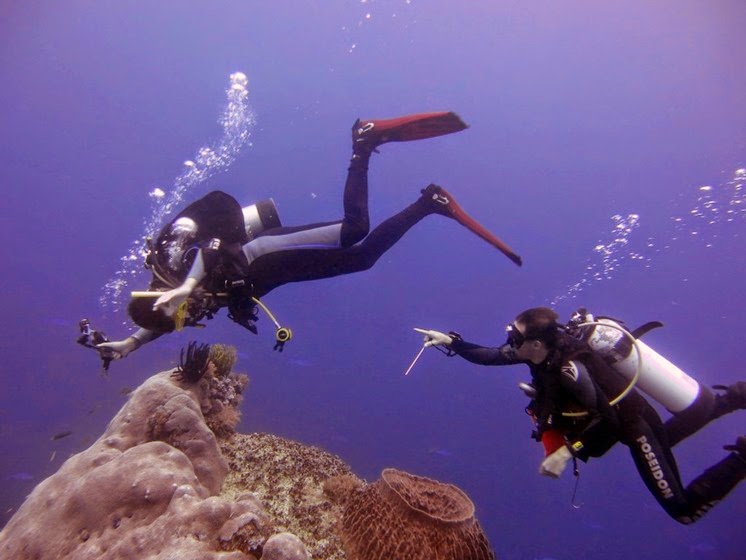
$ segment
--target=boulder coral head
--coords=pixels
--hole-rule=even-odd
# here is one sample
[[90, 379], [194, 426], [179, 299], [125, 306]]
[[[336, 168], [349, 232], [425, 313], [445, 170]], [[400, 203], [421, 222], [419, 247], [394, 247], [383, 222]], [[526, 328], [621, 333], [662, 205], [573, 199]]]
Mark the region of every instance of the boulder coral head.
[[128, 401], [111, 421], [102, 436], [87, 449], [67, 459], [58, 471], [37, 486], [0, 533], [0, 558], [18, 560], [119, 560], [127, 558], [142, 560], [160, 560], [168, 558], [211, 560], [256, 560], [265, 542], [274, 532], [271, 520], [259, 501], [247, 494], [228, 499], [218, 496], [228, 470], [228, 463], [222, 455], [215, 433], [209, 429], [204, 411], [229, 410], [240, 402], [240, 392], [246, 381], [233, 373], [224, 377], [216, 387], [213, 374], [206, 375], [195, 384], [176, 379], [170, 370], [153, 376], [130, 395]]
[[455, 486], [390, 468], [382, 472], [381, 479], [354, 492], [347, 500], [341, 524], [342, 541], [349, 560], [377, 560], [405, 558], [409, 560], [494, 560], [495, 558], [484, 533], [474, 515], [474, 505], [467, 495]]

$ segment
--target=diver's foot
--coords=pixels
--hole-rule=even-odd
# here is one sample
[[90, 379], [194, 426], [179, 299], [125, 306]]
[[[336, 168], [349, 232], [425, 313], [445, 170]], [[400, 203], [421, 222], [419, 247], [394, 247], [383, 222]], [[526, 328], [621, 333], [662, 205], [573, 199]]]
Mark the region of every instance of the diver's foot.
[[437, 213], [455, 219], [457, 212], [460, 208], [456, 203], [451, 194], [443, 188], [435, 184], [429, 184], [426, 188], [421, 190], [421, 195], [420, 200], [427, 206], [431, 213]]
[[352, 128], [352, 138], [353, 156], [369, 155], [370, 153], [374, 152], [379, 144], [377, 136], [373, 131], [375, 125], [375, 121], [363, 121], [357, 119]]
[[468, 127], [454, 112], [433, 112], [431, 113], [421, 113], [388, 119], [366, 120], [357, 119], [352, 128], [352, 135], [353, 153], [357, 155], [369, 154], [382, 144], [390, 142], [412, 141], [445, 135], [461, 131]]
[[716, 385], [712, 387], [725, 393], [715, 395], [715, 406], [714, 417], [716, 418], [734, 411], [742, 409], [746, 409], [746, 381], [739, 381], [728, 386], [722, 385]]
[[438, 185], [431, 184], [422, 190], [419, 202], [425, 205], [430, 213], [435, 213], [452, 218], [500, 251], [518, 266], [522, 266], [522, 259], [508, 246], [465, 212], [456, 202], [450, 193]]
[[724, 446], [724, 449], [736, 453], [742, 461], [746, 462], [746, 436], [740, 436], [736, 439], [736, 443], [733, 445], [728, 445]]

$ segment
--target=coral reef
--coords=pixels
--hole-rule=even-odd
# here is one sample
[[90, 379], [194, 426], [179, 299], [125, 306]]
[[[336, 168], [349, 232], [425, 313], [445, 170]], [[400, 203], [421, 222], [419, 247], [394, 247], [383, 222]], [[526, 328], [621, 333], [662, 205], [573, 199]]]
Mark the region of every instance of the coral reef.
[[341, 560], [345, 558], [336, 528], [342, 512], [342, 506], [337, 502], [333, 502], [325, 491], [329, 480], [340, 478], [347, 480], [346, 488], [361, 487], [363, 483], [341, 459], [321, 449], [291, 441], [273, 435], [256, 433], [252, 434], [237, 434], [221, 442], [221, 447], [230, 467], [221, 495], [226, 498], [249, 492], [261, 500], [274, 521], [274, 528], [278, 531], [288, 531], [298, 536], [306, 546], [312, 557], [317, 560]]
[[[208, 378], [193, 384], [173, 378], [173, 370], [154, 375], [130, 395], [129, 400], [109, 424], [104, 434], [90, 447], [67, 460], [57, 472], [38, 485], [0, 533], [0, 557], [17, 560], [73, 558], [77, 560], [136, 558], [144, 560], [162, 558], [249, 560], [260, 558], [265, 544], [274, 532], [271, 520], [259, 501], [247, 493], [228, 498], [217, 496], [228, 469], [215, 436], [206, 425], [201, 408], [212, 409], [211, 394], [221, 396], [224, 402], [240, 402], [235, 385], [213, 387]], [[296, 560], [302, 545], [290, 555], [275, 559]]]
[[0, 558], [19, 560], [55, 560], [62, 558], [109, 560], [134, 557], [140, 560], [184, 559], [221, 560], [493, 560], [494, 556], [475, 518], [473, 502], [457, 487], [386, 468], [380, 481], [367, 485], [341, 459], [321, 449], [267, 434], [236, 434], [235, 427], [248, 377], [230, 371], [235, 362], [235, 349], [218, 345], [197, 348], [190, 345], [179, 369], [156, 374], [129, 395], [129, 399], [92, 446], [67, 460], [56, 473], [38, 485], [0, 533]]
[[405, 558], [409, 560], [494, 560], [494, 555], [484, 534], [474, 515], [474, 506], [468, 496], [455, 486], [393, 469], [385, 469], [377, 482], [356, 490], [347, 498], [342, 520], [341, 531], [345, 551], [349, 560], [383, 560]]
[[234, 433], [237, 425], [240, 420], [240, 406], [243, 399], [242, 395], [248, 383], [248, 377], [244, 374], [231, 374], [222, 376], [207, 376], [203, 382], [205, 386], [204, 391], [207, 397], [202, 399], [201, 406], [207, 425], [215, 434], [220, 439], [227, 437]]

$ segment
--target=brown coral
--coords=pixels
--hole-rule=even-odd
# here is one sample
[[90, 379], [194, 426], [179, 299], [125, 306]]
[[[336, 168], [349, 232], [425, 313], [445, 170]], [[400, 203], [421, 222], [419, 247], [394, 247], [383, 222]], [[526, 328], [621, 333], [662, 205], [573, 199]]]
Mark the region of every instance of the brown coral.
[[494, 560], [494, 555], [482, 530], [474, 515], [474, 505], [466, 494], [454, 485], [447, 484], [394, 469], [384, 469], [380, 480], [354, 493], [348, 498], [341, 525], [342, 539], [349, 560], [376, 560], [405, 558], [409, 560]]
[[354, 491], [362, 488], [363, 483], [360, 479], [353, 475], [344, 474], [342, 475], [334, 476], [328, 479], [323, 483], [322, 488], [325, 495], [334, 503], [344, 507], [351, 496], [354, 495]]
[[224, 439], [233, 434], [241, 418], [240, 407], [249, 379], [247, 375], [230, 371], [236, 361], [236, 349], [232, 346], [220, 344], [214, 344], [209, 347], [209, 355], [203, 376], [195, 382], [178, 375], [178, 369], [176, 380], [182, 382], [181, 386], [186, 390], [191, 392], [200, 398], [200, 406], [207, 425], [219, 439]]
[[237, 349], [233, 346], [221, 344], [214, 344], [210, 346], [209, 359], [215, 366], [216, 370], [215, 374], [219, 377], [225, 377], [230, 373], [237, 360]]

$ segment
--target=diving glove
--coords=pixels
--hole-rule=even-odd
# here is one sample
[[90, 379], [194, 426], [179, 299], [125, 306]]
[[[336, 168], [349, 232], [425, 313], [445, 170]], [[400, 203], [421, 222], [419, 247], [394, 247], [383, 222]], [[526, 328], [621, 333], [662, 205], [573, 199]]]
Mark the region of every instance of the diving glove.
[[424, 335], [424, 347], [439, 346], [444, 346], [448, 347], [453, 342], [453, 338], [447, 334], [437, 331], [418, 328], [414, 328], [415, 331]]
[[555, 479], [559, 478], [564, 471], [568, 463], [572, 458], [572, 454], [566, 446], [562, 446], [544, 459], [541, 464], [538, 472], [543, 475], [548, 476]]

